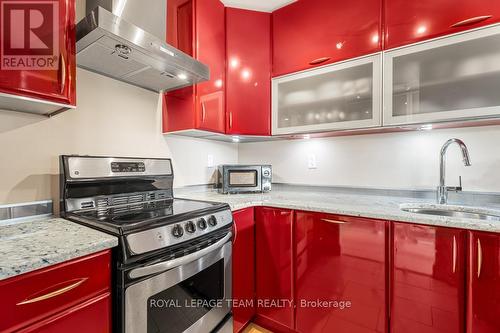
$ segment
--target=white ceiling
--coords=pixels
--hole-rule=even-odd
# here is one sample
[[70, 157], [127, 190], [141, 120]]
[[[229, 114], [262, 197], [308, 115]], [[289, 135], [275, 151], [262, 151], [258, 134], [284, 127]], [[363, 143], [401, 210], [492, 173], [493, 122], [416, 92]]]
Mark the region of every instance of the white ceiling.
[[225, 6], [252, 10], [259, 11], [267, 12], [271, 12], [275, 10], [298, 0], [221, 0]]

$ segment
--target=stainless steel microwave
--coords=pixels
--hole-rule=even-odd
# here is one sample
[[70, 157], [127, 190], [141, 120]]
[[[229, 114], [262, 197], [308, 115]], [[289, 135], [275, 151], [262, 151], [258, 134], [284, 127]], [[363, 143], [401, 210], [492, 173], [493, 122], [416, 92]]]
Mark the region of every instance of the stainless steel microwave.
[[221, 165], [218, 167], [217, 178], [217, 187], [219, 192], [224, 194], [231, 193], [265, 192], [271, 191], [272, 175], [272, 169], [271, 165]]

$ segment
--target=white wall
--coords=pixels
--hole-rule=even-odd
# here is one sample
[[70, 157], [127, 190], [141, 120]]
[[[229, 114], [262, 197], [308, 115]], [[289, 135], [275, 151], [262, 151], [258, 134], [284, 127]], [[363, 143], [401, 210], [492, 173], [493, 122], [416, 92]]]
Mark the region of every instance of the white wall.
[[0, 204], [58, 198], [58, 175], [59, 171], [58, 158], [59, 154], [81, 154], [118, 156], [169, 157], [173, 158], [175, 178], [174, 186], [179, 186], [212, 183], [213, 168], [207, 168], [207, 154], [213, 154], [215, 163], [236, 163], [238, 158], [238, 149], [236, 144], [214, 142], [170, 136], [166, 138], [161, 134], [161, 106], [158, 94], [83, 70], [78, 69], [77, 74], [77, 109], [67, 111], [51, 118], [6, 111], [0, 111]]
[[[464, 167], [458, 147], [454, 146], [449, 148], [447, 167], [447, 184], [454, 185], [458, 183], [458, 176], [462, 175], [464, 190], [479, 191], [500, 192], [500, 127], [484, 127], [366, 135], [304, 140], [240, 144], [239, 149], [239, 163], [269, 163], [273, 165], [274, 182], [337, 186], [419, 189], [433, 189], [438, 184], [439, 174], [439, 152], [442, 145], [447, 139], [454, 137], [463, 139], [469, 148], [472, 162], [472, 167]], [[310, 153], [316, 154], [318, 169], [308, 169], [307, 160]]]

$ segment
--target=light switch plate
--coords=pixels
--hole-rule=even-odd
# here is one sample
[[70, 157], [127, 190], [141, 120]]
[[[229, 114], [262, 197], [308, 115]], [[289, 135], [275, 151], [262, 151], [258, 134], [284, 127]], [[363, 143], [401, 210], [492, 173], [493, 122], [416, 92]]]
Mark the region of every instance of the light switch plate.
[[210, 154], [208, 155], [207, 156], [207, 167], [209, 168], [213, 168], [215, 166], [214, 161], [214, 156]]
[[309, 154], [308, 157], [308, 168], [311, 169], [316, 169], [317, 167], [317, 162], [316, 155], [314, 154]]

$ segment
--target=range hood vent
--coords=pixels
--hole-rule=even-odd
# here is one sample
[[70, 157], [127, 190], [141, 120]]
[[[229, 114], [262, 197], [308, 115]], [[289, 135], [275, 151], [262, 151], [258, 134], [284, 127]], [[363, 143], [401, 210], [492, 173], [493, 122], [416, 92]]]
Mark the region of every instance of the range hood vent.
[[[77, 44], [77, 65], [82, 68], [138, 86], [149, 90], [159, 92], [173, 90], [208, 80], [210, 76], [208, 67], [165, 42], [164, 33], [159, 37], [134, 24], [138, 20], [149, 20], [155, 22], [155, 17], [150, 17], [136, 8], [134, 10], [124, 11], [124, 0], [104, 0], [93, 1], [87, 0], [87, 16], [77, 24], [76, 30]], [[153, 8], [161, 23], [165, 25], [166, 9], [162, 12], [161, 8]], [[155, 7], [156, 1], [146, 4], [142, 1], [134, 0], [127, 0], [143, 7]], [[95, 4], [99, 5], [89, 11], [89, 7]], [[122, 7], [117, 9], [115, 3]], [[166, 0], [160, 1], [166, 5]], [[163, 29], [166, 33], [166, 24]], [[100, 5], [105, 5], [106, 9]]]

